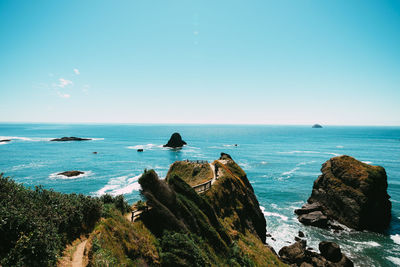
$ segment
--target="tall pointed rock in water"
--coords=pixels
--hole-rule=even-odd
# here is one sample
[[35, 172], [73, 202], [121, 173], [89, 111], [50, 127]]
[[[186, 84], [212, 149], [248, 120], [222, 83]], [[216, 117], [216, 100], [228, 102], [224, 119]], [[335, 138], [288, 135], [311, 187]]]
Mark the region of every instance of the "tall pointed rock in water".
[[177, 133], [173, 133], [167, 144], [164, 145], [164, 147], [177, 148], [187, 144], [186, 142], [182, 140], [182, 138], [180, 134], [176, 132]]

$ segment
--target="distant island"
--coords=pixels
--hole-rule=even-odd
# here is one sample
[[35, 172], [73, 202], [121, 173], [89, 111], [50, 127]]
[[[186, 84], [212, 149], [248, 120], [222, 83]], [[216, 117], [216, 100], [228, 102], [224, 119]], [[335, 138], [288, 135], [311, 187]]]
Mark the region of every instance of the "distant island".
[[311, 127], [314, 128], [324, 128], [319, 124], [315, 124]]

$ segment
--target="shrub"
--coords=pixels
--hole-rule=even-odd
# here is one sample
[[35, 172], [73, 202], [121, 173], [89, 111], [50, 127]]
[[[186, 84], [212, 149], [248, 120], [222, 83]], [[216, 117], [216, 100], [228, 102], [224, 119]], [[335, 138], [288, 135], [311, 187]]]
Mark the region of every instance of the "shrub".
[[82, 234], [91, 230], [100, 217], [102, 209], [102, 204], [99, 199], [75, 194], [63, 194], [50, 190], [46, 190], [39, 186], [33, 190], [16, 183], [12, 180], [4, 177], [0, 173], [0, 265], [7, 266], [55, 266], [57, 255], [62, 251], [66, 244]]

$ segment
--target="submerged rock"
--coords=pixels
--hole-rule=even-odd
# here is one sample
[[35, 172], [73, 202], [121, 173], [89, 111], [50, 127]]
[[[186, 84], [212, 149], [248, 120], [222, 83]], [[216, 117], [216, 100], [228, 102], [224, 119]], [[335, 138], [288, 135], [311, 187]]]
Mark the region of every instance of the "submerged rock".
[[10, 142], [12, 140], [10, 139], [2, 139], [4, 140], [0, 140], [0, 142]]
[[314, 128], [324, 128], [319, 124], [315, 124], [311, 127]]
[[143, 152], [145, 150], [141, 149], [137, 149], [137, 152]]
[[177, 148], [182, 147], [182, 146], [187, 144], [186, 142], [182, 140], [182, 138], [180, 134], [176, 132], [177, 133], [173, 133], [167, 144], [166, 143], [163, 147]]
[[58, 174], [58, 175], [62, 175], [68, 177], [74, 177], [85, 173], [81, 171], [72, 170], [74, 171], [67, 171], [59, 173]]
[[358, 230], [382, 231], [389, 226], [391, 215], [391, 206], [390, 197], [387, 193], [387, 177], [384, 167], [368, 165], [349, 156], [340, 156], [332, 158], [323, 164], [321, 171], [323, 172], [314, 183], [312, 193], [307, 204], [302, 209], [294, 211], [299, 215], [299, 220], [304, 223], [312, 222], [311, 218], [305, 219], [304, 215], [310, 215], [321, 218], [321, 213], [330, 219], [335, 220], [351, 228]]
[[86, 138], [72, 137], [61, 137], [63, 138], [58, 138], [50, 140], [51, 141], [82, 141], [93, 140], [91, 139]]

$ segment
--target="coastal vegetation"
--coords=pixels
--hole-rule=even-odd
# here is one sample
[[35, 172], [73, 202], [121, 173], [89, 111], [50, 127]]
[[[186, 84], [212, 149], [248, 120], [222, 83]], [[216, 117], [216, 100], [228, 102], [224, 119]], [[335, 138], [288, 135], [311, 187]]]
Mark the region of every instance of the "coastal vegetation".
[[116, 212], [126, 212], [131, 209], [122, 196], [113, 197], [109, 195], [96, 198], [79, 194], [65, 194], [44, 189], [40, 185], [33, 188], [27, 188], [0, 173], [0, 265], [5, 266], [55, 266], [57, 260], [65, 246], [81, 235], [90, 233], [102, 216], [109, 217]]

